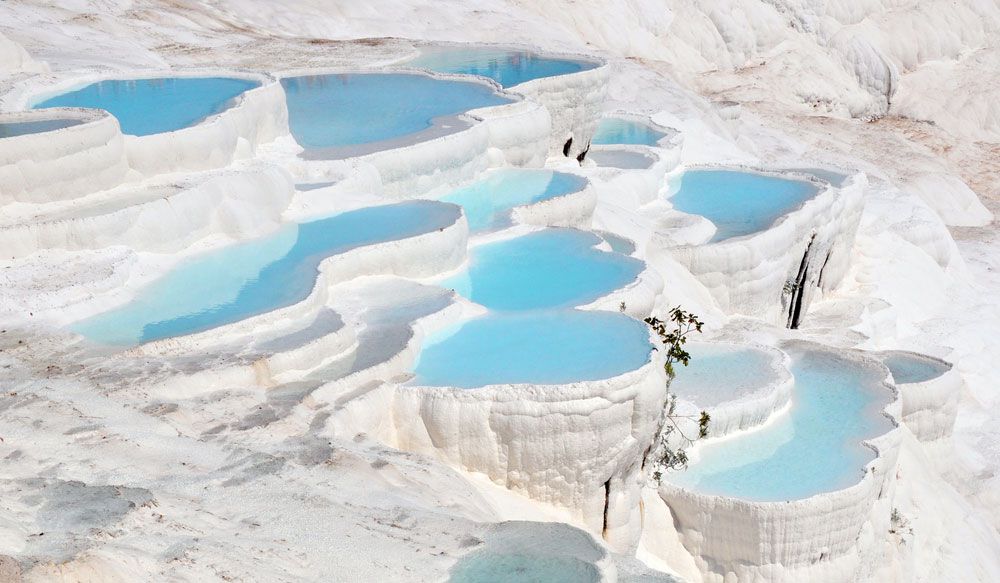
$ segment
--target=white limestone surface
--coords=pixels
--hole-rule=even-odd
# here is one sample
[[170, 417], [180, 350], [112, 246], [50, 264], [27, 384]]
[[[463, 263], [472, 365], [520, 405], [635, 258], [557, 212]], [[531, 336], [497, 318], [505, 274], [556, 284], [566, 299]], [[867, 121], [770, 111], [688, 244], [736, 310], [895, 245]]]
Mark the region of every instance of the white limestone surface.
[[261, 235], [276, 229], [292, 197], [293, 187], [288, 174], [276, 166], [260, 165], [244, 171], [234, 170], [216, 171], [168, 181], [155, 180], [140, 187], [128, 185], [89, 197], [45, 205], [16, 205], [8, 205], [8, 214], [0, 223], [0, 246], [10, 258], [24, 257], [44, 249], [81, 250], [101, 248], [113, 245], [125, 245], [137, 250], [165, 253], [180, 251], [202, 238], [220, 234], [237, 240]]
[[[779, 219], [769, 228], [761, 232], [711, 243], [675, 245], [671, 233], [656, 233], [650, 243], [664, 248], [708, 289], [720, 307], [727, 313], [758, 317], [777, 325], [791, 325], [796, 305], [801, 304], [800, 318], [805, 316], [809, 304], [816, 292], [830, 291], [836, 287], [848, 269], [855, 235], [861, 216], [867, 179], [860, 173], [852, 176], [839, 188], [828, 185], [814, 197]], [[786, 283], [801, 280], [790, 294]], [[796, 293], [802, 293], [801, 299], [796, 298]]]
[[960, 399], [965, 388], [965, 383], [960, 373], [951, 365], [945, 361], [920, 354], [897, 351], [879, 353], [883, 356], [894, 354], [904, 354], [912, 358], [933, 361], [946, 370], [940, 376], [919, 382], [908, 382], [896, 381], [901, 400], [901, 419], [910, 431], [922, 442], [929, 442], [950, 437], [954, 427]]
[[120, 132], [117, 120], [103, 111], [82, 109], [59, 108], [50, 110], [0, 113], [0, 122], [19, 122], [55, 119], [75, 119], [84, 123], [42, 133], [21, 135], [0, 139], [0, 207], [13, 202], [38, 203], [68, 200], [117, 186], [131, 176], [124, 139]]

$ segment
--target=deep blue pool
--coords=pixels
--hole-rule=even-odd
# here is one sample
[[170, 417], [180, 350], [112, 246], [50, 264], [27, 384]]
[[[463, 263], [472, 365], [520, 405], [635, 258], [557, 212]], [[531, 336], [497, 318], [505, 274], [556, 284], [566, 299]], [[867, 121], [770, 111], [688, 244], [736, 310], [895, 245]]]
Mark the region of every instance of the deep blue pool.
[[120, 308], [91, 317], [74, 325], [73, 330], [98, 342], [113, 345], [131, 345], [203, 331], [297, 303], [308, 297], [314, 287], [320, 262], [330, 256], [375, 243], [402, 239], [443, 228], [455, 222], [460, 214], [457, 206], [429, 201], [417, 201], [360, 209], [301, 224], [289, 224], [270, 236], [228, 246], [185, 261], [138, 293], [134, 300]]
[[491, 314], [456, 325], [428, 338], [414, 366], [415, 377], [410, 384], [474, 388], [492, 384], [521, 383], [556, 384], [610, 378], [641, 367], [647, 362], [651, 349], [647, 325], [618, 312], [596, 312], [572, 310], [554, 310], [516, 313]]
[[246, 91], [259, 86], [260, 82], [244, 79], [217, 77], [177, 77], [167, 78], [124, 80], [105, 80], [34, 103], [34, 108], [62, 107], [78, 107], [104, 109], [116, 117], [124, 134], [141, 136], [178, 130], [194, 125], [207, 117], [225, 110], [233, 104], [233, 100]]
[[654, 129], [648, 124], [628, 119], [613, 117], [608, 117], [601, 120], [591, 143], [595, 145], [642, 145], [655, 146], [666, 134]]
[[882, 372], [872, 368], [863, 368], [851, 360], [825, 352], [807, 350], [793, 354], [792, 370], [795, 383], [792, 406], [789, 412], [763, 428], [702, 445], [699, 459], [685, 471], [671, 472], [667, 478], [672, 482], [701, 492], [759, 501], [781, 501], [805, 498], [815, 494], [846, 488], [860, 482], [864, 466], [874, 458], [874, 452], [860, 443], [892, 429], [891, 421], [881, 412], [893, 397], [882, 384]]
[[[299, 144], [308, 150], [344, 151], [366, 145], [396, 140], [419, 133], [437, 125], [438, 130], [448, 133], [441, 119], [463, 113], [472, 109], [509, 103], [512, 99], [501, 95], [484, 83], [435, 79], [423, 74], [373, 73], [349, 73], [305, 76], [286, 78], [281, 81], [286, 93], [291, 133]], [[456, 129], [466, 126], [450, 122]], [[361, 149], [356, 154], [371, 150]]]
[[548, 170], [511, 168], [497, 170], [489, 173], [485, 178], [444, 196], [441, 200], [462, 206], [466, 214], [471, 232], [478, 232], [493, 230], [510, 225], [510, 211], [515, 207], [550, 199], [581, 190], [587, 185], [586, 179], [576, 175]]
[[819, 191], [816, 185], [802, 180], [790, 179], [737, 170], [714, 170], [696, 169], [685, 172], [682, 176], [679, 191], [669, 199], [674, 207], [683, 212], [703, 216], [714, 224], [717, 230], [711, 241], [716, 242], [765, 230], [781, 217], [817, 195]]
[[598, 64], [582, 60], [544, 57], [527, 51], [484, 47], [440, 47], [423, 49], [419, 56], [407, 63], [408, 66], [444, 73], [477, 75], [490, 78], [506, 88], [536, 79], [574, 73], [595, 68]]
[[578, 306], [595, 300], [634, 281], [644, 267], [643, 261], [619, 254], [595, 249], [602, 239], [591, 233], [569, 229], [547, 229], [519, 237], [474, 247], [471, 251], [470, 265], [467, 269], [439, 283], [443, 287], [451, 288], [465, 297], [492, 310], [503, 311], [560, 308]]
[[84, 120], [74, 119], [67, 119], [57, 119], [37, 120], [18, 122], [0, 122], [0, 138], [4, 138], [53, 131], [82, 124]]

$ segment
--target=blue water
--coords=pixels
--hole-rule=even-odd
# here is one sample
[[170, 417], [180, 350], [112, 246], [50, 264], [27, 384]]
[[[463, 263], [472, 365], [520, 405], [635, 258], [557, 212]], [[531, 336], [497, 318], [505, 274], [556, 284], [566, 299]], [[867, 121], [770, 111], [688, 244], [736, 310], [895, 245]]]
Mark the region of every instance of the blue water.
[[498, 94], [490, 87], [482, 83], [441, 80], [418, 74], [353, 73], [307, 76], [286, 78], [281, 81], [286, 93], [291, 133], [299, 144], [308, 149], [344, 148], [400, 138], [431, 128], [435, 118], [459, 114], [475, 108], [509, 103], [511, 99]]
[[428, 338], [414, 366], [415, 377], [411, 384], [473, 388], [494, 384], [517, 383], [554, 384], [610, 378], [641, 367], [646, 363], [652, 350], [646, 325], [621, 313], [566, 310], [492, 314], [462, 323]]
[[669, 473], [668, 479], [672, 482], [701, 492], [759, 501], [779, 501], [805, 498], [815, 494], [846, 488], [860, 481], [864, 466], [874, 458], [874, 452], [861, 444], [862, 440], [879, 436], [892, 428], [890, 421], [880, 412], [891, 399], [891, 393], [881, 385], [882, 375], [876, 369], [860, 368], [849, 360], [820, 351], [806, 351], [793, 355], [792, 371], [795, 378], [793, 402], [790, 412], [762, 429], [702, 445], [700, 458], [685, 471]]
[[883, 361], [890, 370], [896, 383], [901, 384], [926, 382], [942, 375], [950, 369], [950, 365], [934, 360], [903, 352], [890, 352], [883, 357]]
[[578, 306], [593, 301], [633, 281], [645, 266], [641, 261], [620, 254], [601, 251], [594, 248], [602, 240], [594, 234], [570, 229], [548, 229], [526, 235], [473, 248], [468, 269], [437, 284], [454, 290], [463, 296], [492, 310], [502, 311], [542, 309]]
[[718, 228], [712, 242], [751, 234], [767, 229], [779, 218], [818, 194], [818, 187], [808, 182], [734, 170], [689, 170], [683, 174], [679, 190], [670, 200], [674, 207], [686, 213], [704, 216]]
[[486, 178], [444, 196], [441, 200], [463, 206], [472, 232], [480, 232], [498, 229], [510, 224], [510, 211], [515, 207], [550, 199], [581, 190], [587, 185], [586, 179], [576, 175], [548, 170], [522, 169], [501, 169], [488, 174]]
[[128, 80], [108, 80], [95, 83], [36, 103], [33, 108], [62, 107], [78, 107], [104, 109], [117, 118], [123, 133], [131, 135], [142, 136], [177, 130], [194, 125], [207, 117], [225, 110], [232, 105], [233, 99], [248, 90], [260, 86], [258, 81], [242, 79], [214, 77], [179, 77], [167, 78]]
[[410, 66], [443, 73], [479, 75], [490, 78], [506, 88], [536, 79], [573, 73], [596, 68], [598, 64], [580, 60], [544, 57], [526, 51], [501, 49], [485, 47], [450, 47], [444, 48], [425, 49], [419, 56], [406, 64]]
[[608, 117], [601, 120], [591, 143], [595, 145], [642, 145], [655, 146], [666, 134], [656, 130], [647, 124], [622, 118]]
[[671, 391], [681, 398], [702, 406], [713, 406], [749, 394], [776, 380], [777, 372], [772, 369], [773, 355], [758, 348], [725, 344], [699, 343], [687, 343], [686, 348], [692, 357], [688, 366], [675, 366], [676, 377], [671, 384]]
[[84, 120], [74, 119], [49, 119], [45, 120], [41, 120], [18, 122], [0, 122], [0, 138], [4, 138], [52, 131], [82, 124]]
[[114, 345], [130, 345], [203, 331], [297, 303], [309, 296], [315, 283], [319, 263], [327, 257], [369, 244], [406, 238], [448, 226], [457, 219], [459, 210], [456, 206], [428, 201], [420, 201], [359, 209], [302, 224], [288, 224], [275, 233], [262, 238], [236, 244], [198, 256], [184, 262], [142, 290], [133, 301], [120, 308], [97, 315], [74, 325], [73, 330], [99, 342]]

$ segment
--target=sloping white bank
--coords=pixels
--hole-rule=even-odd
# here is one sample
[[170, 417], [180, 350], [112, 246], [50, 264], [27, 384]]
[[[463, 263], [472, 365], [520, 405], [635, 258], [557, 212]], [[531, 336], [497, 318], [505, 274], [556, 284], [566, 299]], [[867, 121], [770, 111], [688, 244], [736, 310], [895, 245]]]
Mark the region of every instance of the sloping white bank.
[[9, 100], [8, 109], [25, 109], [40, 100], [106, 79], [135, 79], [222, 76], [253, 80], [261, 84], [235, 98], [235, 104], [216, 114], [211, 115], [192, 126], [173, 131], [141, 136], [123, 135], [128, 164], [131, 168], [146, 177], [164, 173], [201, 171], [223, 167], [237, 160], [252, 157], [258, 146], [288, 134], [288, 114], [283, 90], [274, 78], [268, 75], [229, 71], [218, 69], [144, 71], [123, 77], [119, 75], [91, 75], [62, 80], [53, 85], [35, 86]]
[[287, 173], [277, 167], [266, 166], [246, 171], [231, 170], [191, 176], [181, 181], [157, 182], [139, 187], [125, 186], [90, 197], [57, 204], [27, 206], [18, 214], [11, 213], [0, 225], [0, 245], [9, 257], [24, 257], [42, 249], [83, 250], [124, 244], [136, 250], [164, 253], [180, 251], [201, 238], [217, 234], [243, 239], [265, 234], [278, 226], [293, 194], [293, 185]]
[[5, 113], [0, 114], [0, 123], [19, 123], [52, 120], [77, 120], [81, 123], [49, 131], [19, 135], [0, 139], [0, 206], [14, 202], [39, 203], [67, 200], [114, 187], [127, 179], [130, 169], [126, 152], [125, 142], [116, 119], [101, 110], [73, 109], [60, 108], [43, 111], [32, 111]]
[[[722, 310], [728, 313], [758, 317], [778, 325], [797, 327], [815, 293], [832, 290], [839, 284], [849, 267], [851, 251], [863, 208], [867, 177], [859, 172], [849, 178], [839, 187], [828, 185], [817, 195], [781, 218], [768, 229], [754, 234], [698, 244], [675, 244], [683, 239], [684, 233], [707, 221], [701, 217], [691, 217], [691, 224], [679, 232], [663, 231], [654, 234], [650, 244], [666, 251], [693, 274], [710, 292]], [[707, 239], [712, 232], [701, 229], [699, 233]]]
[[[890, 528], [891, 500], [901, 436], [899, 426], [895, 426], [886, 433], [864, 442], [876, 452], [876, 458], [867, 464], [858, 483], [847, 488], [799, 499], [777, 502], [759, 502], [696, 492], [662, 481], [657, 492], [668, 507], [672, 520], [660, 521], [676, 530], [666, 538], [675, 537], [690, 555], [703, 582], [726, 583], [825, 581], [848, 582], [869, 580], [881, 567], [881, 542]], [[884, 378], [885, 388], [892, 389], [891, 376], [880, 360], [861, 352], [837, 351], [838, 357], [849, 359], [858, 367], [870, 368]], [[895, 398], [883, 411], [894, 421], [899, 418], [900, 408], [899, 392], [894, 391]], [[814, 463], [823, 464], [820, 451]]]
[[549, 156], [562, 155], [575, 158], [587, 151], [600, 119], [610, 76], [610, 68], [606, 63], [595, 68], [568, 74], [531, 80], [514, 86], [511, 90], [545, 106], [551, 116], [552, 123]]

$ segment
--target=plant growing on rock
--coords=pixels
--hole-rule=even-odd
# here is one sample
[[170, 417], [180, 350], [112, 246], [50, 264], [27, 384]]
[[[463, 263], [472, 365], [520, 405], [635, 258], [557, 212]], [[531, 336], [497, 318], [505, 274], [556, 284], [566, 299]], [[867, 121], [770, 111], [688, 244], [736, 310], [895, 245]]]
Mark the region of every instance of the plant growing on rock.
[[[670, 310], [668, 317], [665, 321], [655, 317], [649, 317], [644, 320], [656, 333], [666, 350], [664, 369], [667, 375], [667, 404], [663, 419], [654, 444], [655, 463], [659, 467], [653, 474], [654, 479], [661, 480], [663, 470], [679, 470], [687, 467], [688, 458], [685, 448], [697, 440], [708, 436], [710, 415], [703, 410], [697, 418], [698, 436], [693, 438], [685, 434], [677, 421], [684, 419], [694, 419], [694, 416], [684, 416], [676, 414], [677, 396], [669, 391], [670, 384], [676, 375], [675, 363], [679, 363], [686, 366], [690, 363], [691, 355], [684, 347], [691, 333], [701, 333], [704, 323], [694, 314], [683, 310], [678, 306]], [[671, 445], [671, 436], [675, 433], [680, 436], [681, 445], [677, 446]]]

